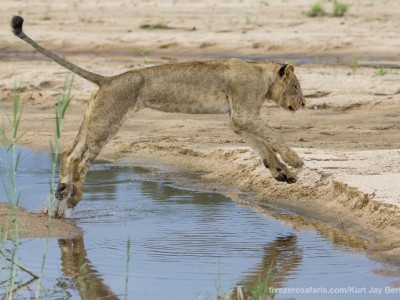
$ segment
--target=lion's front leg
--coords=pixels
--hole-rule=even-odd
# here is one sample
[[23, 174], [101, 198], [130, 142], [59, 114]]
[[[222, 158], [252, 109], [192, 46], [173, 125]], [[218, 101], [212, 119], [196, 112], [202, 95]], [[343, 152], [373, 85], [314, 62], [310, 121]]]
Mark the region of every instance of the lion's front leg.
[[283, 161], [289, 165], [295, 168], [300, 168], [304, 166], [304, 162], [303, 161], [298, 154], [289, 147], [282, 142], [277, 145], [272, 149], [276, 152], [279, 153]]
[[269, 169], [273, 177], [278, 181], [285, 182], [290, 184], [296, 182], [296, 175], [288, 169], [286, 165], [279, 160], [275, 153], [270, 146], [266, 143], [262, 141], [257, 137], [251, 134], [242, 131], [238, 134], [243, 137], [250, 145], [254, 150], [258, 152], [262, 159], [263, 165], [268, 169]]
[[268, 159], [263, 158], [263, 164], [266, 168], [270, 170], [270, 171], [273, 176], [277, 181], [286, 182], [290, 184], [296, 182], [296, 175], [287, 169], [287, 167], [278, 160], [273, 152], [272, 152], [271, 156], [275, 156], [275, 158], [271, 159], [272, 158]]
[[293, 183], [296, 182], [296, 175], [288, 169], [286, 165], [280, 161], [276, 154], [279, 153], [283, 161], [293, 167], [298, 168], [304, 165], [303, 161], [301, 159], [294, 151], [284, 144], [280, 137], [276, 135], [270, 127], [257, 115], [246, 115], [235, 113], [231, 113], [231, 124], [234, 129], [234, 131], [247, 141], [254, 150], [259, 153], [263, 161], [264, 166], [269, 169], [272, 175], [276, 180], [289, 183]]

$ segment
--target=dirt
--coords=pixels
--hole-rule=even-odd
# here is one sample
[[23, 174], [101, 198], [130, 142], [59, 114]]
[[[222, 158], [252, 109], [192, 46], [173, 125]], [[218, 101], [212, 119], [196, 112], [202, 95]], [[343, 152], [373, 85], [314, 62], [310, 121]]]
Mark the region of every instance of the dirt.
[[[308, 17], [306, 13], [315, 1], [274, 0], [268, 1], [156, 1], [136, 2], [119, 0], [111, 2], [89, 0], [82, 2], [66, 1], [55, 5], [48, 1], [36, 1], [35, 6], [19, 1], [4, 1], [0, 15], [2, 20], [9, 20], [15, 13], [25, 17], [25, 32], [41, 44], [61, 54], [80, 66], [104, 75], [113, 75], [132, 69], [156, 64], [230, 57], [249, 59], [270, 58], [294, 63], [307, 100], [306, 109], [292, 115], [268, 103], [262, 108], [262, 115], [305, 160], [305, 167], [298, 172], [298, 183], [289, 185], [275, 181], [258, 158], [230, 128], [227, 115], [200, 115], [168, 114], [150, 110], [143, 110], [129, 117], [117, 135], [104, 149], [100, 157], [138, 164], [166, 168], [178, 177], [184, 177], [189, 170], [201, 177], [190, 184], [209, 189], [233, 188], [251, 193], [259, 201], [285, 208], [309, 218], [331, 224], [369, 238], [373, 241], [370, 251], [372, 258], [400, 263], [400, 63], [397, 58], [400, 43], [397, 30], [400, 25], [400, 15], [397, 0], [389, 0], [384, 3], [348, 0], [349, 9], [344, 17]], [[58, 95], [70, 73], [44, 58], [11, 34], [8, 22], [4, 21], [0, 26], [0, 98], [10, 108], [13, 86], [18, 85], [24, 107], [20, 131], [24, 133], [18, 144], [40, 151], [48, 151], [54, 128], [54, 109]], [[90, 93], [96, 87], [80, 78], [74, 78], [73, 97], [64, 125], [61, 147], [69, 145], [77, 133]], [[140, 25], [158, 23], [167, 25], [168, 29], [145, 29]], [[331, 11], [331, 3], [323, 2], [327, 11]]]

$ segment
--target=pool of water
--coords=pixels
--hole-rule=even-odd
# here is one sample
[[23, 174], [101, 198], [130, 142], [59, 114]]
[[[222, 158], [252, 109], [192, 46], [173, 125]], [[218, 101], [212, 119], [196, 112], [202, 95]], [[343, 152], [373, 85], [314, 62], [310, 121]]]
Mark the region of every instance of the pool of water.
[[[280, 289], [273, 299], [339, 299], [353, 299], [358, 296], [364, 299], [376, 299], [380, 290], [382, 299], [399, 299], [400, 289], [395, 289], [399, 282], [400, 278], [381, 276], [394, 268], [369, 260], [365, 255], [366, 241], [334, 228], [296, 217], [290, 213], [232, 199], [220, 194], [194, 191], [177, 188], [173, 182], [159, 182], [148, 179], [150, 170], [141, 167], [121, 166], [105, 163], [97, 163], [92, 168], [88, 177], [83, 202], [70, 214], [70, 220], [84, 230], [84, 238], [73, 240], [49, 240], [43, 280], [43, 298], [78, 299], [150, 299], [217, 299], [216, 294], [231, 294], [231, 299], [235, 299], [238, 292], [248, 293], [259, 281], [268, 282], [272, 286]], [[50, 165], [50, 155], [19, 149], [21, 153], [21, 163], [17, 174], [18, 184], [21, 189], [21, 205], [31, 211], [39, 211], [49, 191]], [[39, 274], [46, 239], [22, 239], [19, 252], [21, 264]], [[36, 290], [37, 280], [18, 291], [28, 297]], [[20, 273], [21, 282], [29, 281], [29, 276]], [[0, 163], [0, 173], [4, 181], [5, 167]], [[5, 280], [6, 272], [0, 272], [0, 283]], [[0, 199], [5, 199], [3, 185], [0, 189]], [[0, 284], [0, 295], [4, 293]], [[6, 263], [0, 258], [1, 264]]]

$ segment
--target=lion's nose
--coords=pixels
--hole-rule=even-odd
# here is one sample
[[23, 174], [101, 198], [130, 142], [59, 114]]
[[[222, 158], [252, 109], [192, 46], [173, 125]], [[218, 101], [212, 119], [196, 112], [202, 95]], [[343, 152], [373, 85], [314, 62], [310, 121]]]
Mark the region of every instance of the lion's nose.
[[304, 98], [302, 101], [302, 106], [303, 108], [306, 104]]

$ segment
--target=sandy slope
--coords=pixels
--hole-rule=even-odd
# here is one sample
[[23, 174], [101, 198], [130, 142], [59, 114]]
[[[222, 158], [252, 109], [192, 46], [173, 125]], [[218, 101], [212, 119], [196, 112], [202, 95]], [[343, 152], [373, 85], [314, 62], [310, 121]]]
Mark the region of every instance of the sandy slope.
[[[1, 19], [8, 20], [12, 14], [21, 13], [26, 19], [26, 32], [47, 47], [59, 51], [79, 65], [102, 74], [111, 75], [149, 64], [165, 63], [226, 56], [275, 57], [280, 60], [289, 61], [298, 55], [313, 63], [296, 67], [307, 101], [307, 109], [293, 115], [266, 103], [262, 111], [265, 118], [304, 159], [306, 164], [298, 174], [299, 182], [291, 185], [276, 182], [262, 166], [260, 161], [230, 129], [228, 116], [166, 114], [146, 109], [129, 118], [118, 134], [102, 152], [102, 157], [114, 158], [123, 156], [125, 161], [135, 164], [149, 164], [171, 168], [181, 177], [188, 170], [201, 171], [203, 175], [197, 185], [207, 188], [231, 187], [254, 192], [256, 197], [271, 204], [289, 208], [302, 215], [339, 226], [376, 239], [377, 245], [391, 249], [399, 246], [400, 212], [400, 87], [399, 61], [395, 60], [400, 44], [396, 30], [400, 25], [400, 13], [395, 0], [380, 5], [372, 1], [350, 1], [350, 11], [345, 18], [309, 18], [304, 13], [314, 1], [259, 1], [176, 1], [87, 1], [81, 2], [65, 1], [62, 5], [42, 0], [33, 6], [20, 1], [5, 1], [0, 12]], [[35, 150], [48, 151], [48, 142], [53, 132], [55, 100], [69, 72], [45, 60], [11, 34], [6, 21], [0, 25], [0, 96], [8, 105], [15, 82], [20, 86], [24, 109], [20, 130], [25, 133], [20, 143]], [[93, 85], [77, 77], [73, 89], [74, 97], [64, 127], [62, 146], [69, 144], [76, 134]], [[161, 22], [174, 28], [167, 30], [145, 30], [139, 25]], [[388, 73], [382, 77], [376, 73], [378, 65], [386, 65]], [[398, 248], [389, 253], [392, 259], [398, 258]]]

